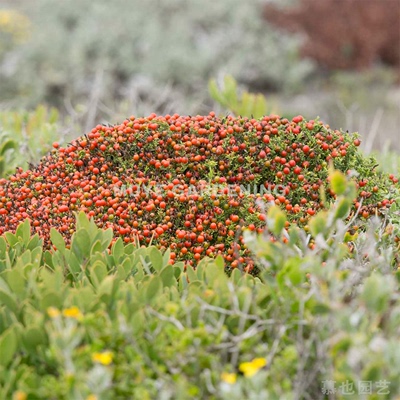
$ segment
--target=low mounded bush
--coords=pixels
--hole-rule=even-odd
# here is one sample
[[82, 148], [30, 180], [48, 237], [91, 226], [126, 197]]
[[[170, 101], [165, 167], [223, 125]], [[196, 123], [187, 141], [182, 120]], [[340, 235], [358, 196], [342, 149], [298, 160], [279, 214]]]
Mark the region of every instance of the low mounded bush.
[[307, 223], [310, 217], [334, 200], [336, 195], [328, 186], [328, 171], [330, 162], [335, 168], [353, 176], [358, 189], [351, 216], [357, 212], [362, 220], [381, 213], [394, 202], [399, 190], [398, 179], [377, 172], [374, 159], [364, 157], [358, 150], [359, 140], [356, 136], [334, 130], [318, 121], [305, 121], [300, 115], [291, 121], [272, 115], [257, 119], [227, 117], [220, 119], [211, 113], [207, 116], [157, 116], [153, 114], [146, 118], [130, 118], [115, 126], [97, 126], [88, 134], [79, 138], [65, 148], [54, 145], [55, 149], [34, 168], [26, 171], [20, 170], [8, 180], [0, 179], [0, 233], [14, 231], [22, 220], [29, 218], [33, 228], [44, 240], [46, 248], [50, 245], [49, 238], [50, 227], [55, 227], [68, 241], [75, 228], [74, 211], [83, 211], [93, 218], [99, 227], [110, 228], [127, 243], [138, 241], [142, 244], [153, 243], [163, 250], [171, 248], [170, 260], [181, 259], [194, 266], [202, 256], [222, 255], [229, 266], [233, 268], [245, 264], [248, 271], [252, 271], [253, 263], [243, 242], [242, 228], [261, 231], [264, 225], [267, 203], [276, 203], [287, 211], [289, 221], [308, 228]]

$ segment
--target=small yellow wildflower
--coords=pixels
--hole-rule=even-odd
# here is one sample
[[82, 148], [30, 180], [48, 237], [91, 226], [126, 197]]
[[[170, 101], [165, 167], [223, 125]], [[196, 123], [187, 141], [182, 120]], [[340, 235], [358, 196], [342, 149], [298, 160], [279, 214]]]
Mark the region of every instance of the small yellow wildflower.
[[267, 365], [267, 362], [265, 358], [257, 358], [249, 362], [245, 362], [240, 364], [239, 366], [239, 370], [247, 377], [251, 377], [255, 375], [258, 371], [266, 365]]
[[13, 396], [13, 400], [26, 400], [27, 398], [27, 394], [25, 392], [21, 391], [17, 391], [15, 392], [14, 392]]
[[63, 309], [63, 314], [65, 317], [77, 319], [77, 320], [82, 319], [83, 315], [77, 306], [73, 306], [64, 310]]
[[92, 355], [92, 360], [103, 365], [108, 365], [112, 363], [113, 359], [113, 353], [110, 351], [106, 351], [102, 352], [97, 352]]
[[47, 307], [47, 313], [51, 318], [55, 318], [59, 317], [61, 313], [60, 312], [57, 308], [53, 307], [49, 307], [48, 309]]
[[27, 40], [29, 36], [31, 23], [29, 19], [25, 16], [13, 10], [0, 10], [0, 33], [5, 33], [11, 35], [15, 43], [22, 43]]
[[12, 14], [9, 12], [5, 11], [1, 10], [3, 11], [0, 11], [0, 26], [6, 26], [10, 24], [12, 20]]
[[87, 396], [86, 400], [98, 400], [98, 397], [96, 395], [92, 394], [89, 394], [91, 395]]
[[237, 379], [237, 375], [234, 373], [229, 373], [225, 372], [221, 374], [221, 379], [225, 382], [229, 384], [235, 384], [235, 383]]

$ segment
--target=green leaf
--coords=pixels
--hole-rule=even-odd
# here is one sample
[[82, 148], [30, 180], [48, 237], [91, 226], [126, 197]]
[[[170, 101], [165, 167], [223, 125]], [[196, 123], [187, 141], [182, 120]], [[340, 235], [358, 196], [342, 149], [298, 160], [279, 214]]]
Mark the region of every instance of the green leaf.
[[103, 251], [105, 251], [110, 245], [113, 238], [113, 230], [110, 228], [107, 229], [100, 232], [102, 232], [102, 241]]
[[[52, 269], [54, 269], [54, 262], [52, 262], [56, 259], [59, 260], [59, 257], [56, 256], [56, 253], [53, 253], [47, 250], [46, 250], [43, 257], [45, 265], [46, 265]], [[58, 264], [60, 264], [60, 262], [55, 263]], [[54, 256], [54, 260], [53, 258]]]
[[298, 243], [300, 239], [299, 228], [296, 226], [292, 225], [289, 229], [289, 243], [292, 245], [294, 245]]
[[20, 271], [16, 269], [12, 269], [12, 270], [5, 271], [5, 279], [7, 282], [12, 292], [16, 293], [17, 295], [21, 295], [24, 293], [25, 289], [25, 281], [24, 277]]
[[343, 198], [337, 203], [334, 216], [335, 219], [342, 219], [347, 217], [350, 211], [351, 207], [351, 201], [347, 198]]
[[[72, 251], [76, 251], [78, 258], [87, 257], [89, 256], [91, 247], [91, 239], [88, 230], [84, 229], [79, 229], [75, 234], [73, 242], [71, 247]], [[81, 255], [80, 257], [78, 256]]]
[[130, 243], [124, 246], [124, 253], [127, 255], [131, 255], [136, 249], [135, 245], [132, 243]]
[[35, 247], [31, 252], [31, 260], [34, 267], [38, 269], [40, 266], [42, 259], [43, 254], [43, 250], [42, 247]]
[[301, 265], [302, 261], [300, 257], [292, 257], [286, 262], [282, 269], [278, 272], [277, 277], [277, 281], [283, 288], [286, 284], [288, 279], [292, 285], [296, 286], [301, 284], [305, 279], [305, 272], [301, 271]]
[[68, 261], [68, 268], [73, 275], [76, 276], [78, 273], [82, 272], [82, 267], [81, 263], [77, 258], [75, 254], [76, 253], [70, 253], [70, 255]]
[[[116, 276], [118, 280], [125, 280], [127, 277], [129, 273], [129, 267], [130, 263], [128, 259], [126, 259], [127, 263], [117, 265], [117, 271]], [[128, 268], [127, 266], [128, 264]]]
[[267, 221], [268, 227], [275, 236], [278, 237], [280, 236], [285, 225], [286, 221], [286, 216], [284, 213], [278, 206], [274, 205], [274, 206], [270, 207], [267, 214]]
[[362, 377], [364, 381], [372, 382], [379, 381], [379, 380], [384, 378], [384, 376], [382, 376], [382, 372], [384, 371], [386, 366], [384, 362], [380, 360], [376, 360], [369, 363], [363, 372]]
[[327, 231], [328, 214], [326, 211], [322, 211], [319, 213], [310, 220], [309, 225], [311, 234], [315, 237], [319, 234], [323, 234]]
[[78, 213], [80, 214], [76, 214], [77, 221], [76, 224], [76, 230], [84, 229], [89, 230], [90, 228], [90, 221], [87, 215], [82, 211]]
[[329, 305], [328, 304], [320, 303], [315, 303], [313, 306], [312, 311], [314, 314], [318, 314], [318, 315], [322, 314], [326, 314], [330, 313], [331, 309]]
[[215, 263], [218, 268], [225, 268], [225, 265], [223, 257], [220, 255], [218, 255], [215, 260]]
[[15, 266], [16, 267], [21, 267], [22, 270], [25, 264], [31, 263], [32, 259], [32, 255], [30, 250], [25, 250], [18, 258], [16, 263]]
[[161, 270], [163, 266], [163, 257], [161, 251], [154, 246], [151, 246], [149, 249], [149, 254], [151, 265], [154, 269], [154, 270], [158, 272], [161, 271]]
[[50, 238], [52, 243], [56, 248], [59, 251], [63, 254], [65, 253], [65, 242], [63, 237], [55, 228], [51, 228], [50, 233]]
[[9, 247], [14, 247], [18, 242], [18, 237], [10, 232], [5, 232], [5, 234], [4, 234], [8, 243], [11, 246]]
[[18, 312], [18, 304], [16, 299], [14, 295], [9, 292], [4, 290], [5, 289], [0, 288], [0, 304], [1, 304], [7, 307], [15, 314]]
[[161, 270], [160, 275], [159, 275], [163, 283], [164, 288], [165, 287], [170, 287], [178, 285], [175, 277], [174, 274], [174, 269], [172, 265], [167, 265]]
[[120, 258], [124, 255], [124, 247], [123, 242], [121, 237], [114, 242], [114, 243], [111, 250], [112, 257], [113, 256], [116, 263], [119, 262]]
[[178, 282], [178, 288], [181, 293], [185, 291], [189, 284], [187, 279], [187, 275], [185, 274], [186, 275], [181, 275]]
[[139, 309], [138, 311], [133, 314], [130, 320], [130, 324], [132, 328], [132, 334], [137, 335], [143, 332], [146, 322], [146, 320], [143, 309]]
[[100, 241], [101, 240], [96, 240], [92, 245], [91, 249], [90, 250], [90, 255], [92, 256], [91, 258], [95, 255], [103, 252], [103, 247]]
[[18, 238], [22, 239], [22, 243], [26, 246], [27, 246], [31, 237], [31, 225], [28, 218], [25, 221], [18, 225], [18, 227], [15, 233]]
[[136, 266], [133, 268], [132, 269], [135, 281], [136, 283], [142, 282], [145, 276], [145, 273], [144, 268], [141, 262], [136, 262], [134, 265]]
[[57, 266], [54, 270], [42, 269], [40, 271], [40, 277], [45, 287], [55, 291], [58, 293], [62, 290], [64, 283], [64, 272], [62, 266], [58, 265]]
[[188, 279], [189, 282], [193, 282], [197, 280], [199, 280], [198, 279], [197, 275], [195, 271], [191, 265], [188, 265], [186, 271], [186, 275]]
[[179, 279], [183, 273], [184, 269], [184, 263], [182, 262], [178, 262], [173, 265], [175, 279]]
[[16, 335], [13, 328], [10, 328], [4, 332], [0, 337], [0, 365], [7, 366], [12, 360], [17, 350], [17, 340]]
[[5, 238], [1, 236], [0, 239], [0, 260], [3, 259], [5, 259], [5, 255], [7, 250], [7, 243]]
[[152, 276], [150, 282], [147, 284], [146, 299], [148, 302], [152, 302], [153, 300], [157, 298], [157, 296], [161, 294], [162, 290], [162, 281], [160, 277], [158, 276]]
[[0, 148], [0, 155], [4, 155], [6, 151], [14, 149], [17, 149], [17, 144], [14, 140], [8, 139], [1, 143]]
[[97, 280], [98, 283], [100, 283], [105, 279], [108, 274], [107, 266], [102, 262], [101, 261], [97, 261], [91, 266], [91, 270], [90, 273], [92, 277], [95, 276]]
[[123, 268], [126, 275], [127, 275], [130, 273], [131, 273], [134, 263], [133, 262], [132, 257], [126, 257], [119, 266]]
[[107, 297], [107, 301], [113, 292], [114, 281], [114, 277], [110, 276], [108, 276], [102, 280], [98, 289], [98, 294], [104, 301]]
[[231, 278], [235, 284], [238, 284], [242, 276], [242, 272], [237, 268], [234, 268], [231, 274]]
[[2, 178], [5, 174], [6, 175], [5, 167], [3, 166], [5, 166], [4, 157], [2, 156], [0, 156], [0, 176], [2, 176]]
[[47, 310], [47, 308], [52, 307], [61, 308], [63, 304], [63, 300], [60, 293], [53, 290], [54, 291], [50, 291], [43, 295], [43, 296], [40, 300], [40, 306], [43, 311]]
[[22, 239], [22, 243], [26, 246], [29, 242], [30, 238], [30, 223], [28, 219], [27, 218], [24, 222], [19, 224], [17, 229], [16, 232], [16, 236], [21, 239]]
[[242, 95], [241, 103], [238, 110], [237, 109], [237, 114], [242, 116], [246, 116], [250, 117], [251, 113], [252, 113], [254, 100], [250, 93], [244, 92]]
[[171, 249], [169, 248], [164, 252], [163, 257], [163, 266], [166, 266], [169, 262], [170, 259]]
[[86, 286], [75, 293], [75, 304], [79, 304], [81, 309], [84, 310], [88, 310], [94, 307], [98, 307], [99, 303], [97, 299], [97, 295], [93, 286]]
[[260, 118], [267, 114], [268, 114], [267, 102], [264, 96], [260, 94], [258, 95], [257, 95], [254, 107], [254, 117], [256, 118]]
[[226, 106], [225, 102], [224, 97], [220, 94], [218, 86], [215, 79], [213, 79], [209, 81], [208, 86], [210, 97], [222, 105], [222, 106]]
[[44, 329], [39, 327], [30, 327], [24, 331], [22, 336], [22, 340], [23, 344], [27, 350], [31, 352], [35, 352], [37, 347], [41, 345], [45, 345], [47, 342], [47, 338]]
[[237, 84], [235, 79], [230, 75], [226, 75], [224, 79], [224, 86], [223, 95], [227, 101], [231, 108], [235, 108], [238, 106], [237, 91]]
[[340, 195], [344, 193], [346, 191], [347, 185], [347, 181], [345, 175], [341, 172], [337, 170], [334, 171], [334, 172], [330, 174], [330, 185], [331, 189], [336, 195]]
[[195, 293], [200, 294], [200, 293], [203, 288], [203, 284], [202, 282], [197, 280], [198, 281], [193, 281], [188, 284], [187, 285], [188, 291], [192, 293]]
[[350, 337], [346, 336], [338, 338], [340, 339], [335, 343], [332, 346], [332, 347], [331, 351], [333, 356], [336, 357], [341, 353], [346, 353], [352, 345], [352, 341]]
[[215, 265], [210, 265], [206, 270], [206, 278], [207, 284], [208, 286], [213, 287], [218, 283], [225, 283], [228, 279], [226, 273], [225, 275], [224, 269]]

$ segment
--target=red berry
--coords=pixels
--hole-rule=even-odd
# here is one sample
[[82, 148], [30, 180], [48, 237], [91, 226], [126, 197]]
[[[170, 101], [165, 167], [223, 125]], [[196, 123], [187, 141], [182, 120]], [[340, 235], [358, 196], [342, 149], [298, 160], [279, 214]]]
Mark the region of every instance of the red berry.
[[303, 117], [300, 115], [297, 116], [292, 119], [293, 122], [298, 123], [299, 123], [303, 121]]

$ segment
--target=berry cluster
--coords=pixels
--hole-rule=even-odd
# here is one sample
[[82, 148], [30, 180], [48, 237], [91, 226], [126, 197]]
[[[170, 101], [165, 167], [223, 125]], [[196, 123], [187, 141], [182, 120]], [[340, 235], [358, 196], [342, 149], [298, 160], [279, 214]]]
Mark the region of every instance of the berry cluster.
[[13, 231], [22, 220], [29, 218], [34, 228], [48, 247], [50, 227], [56, 227], [68, 240], [74, 229], [74, 212], [82, 210], [94, 219], [99, 226], [111, 229], [126, 242], [154, 243], [161, 248], [171, 247], [171, 259], [182, 259], [193, 265], [204, 256], [223, 255], [228, 265], [233, 268], [243, 262], [250, 271], [253, 266], [242, 240], [242, 228], [262, 231], [265, 209], [262, 203], [276, 203], [286, 210], [290, 221], [302, 225], [307, 224], [308, 219], [326, 205], [321, 199], [322, 191], [328, 202], [336, 196], [327, 189], [328, 168], [330, 161], [337, 169], [347, 172], [356, 169], [359, 194], [354, 206], [361, 206], [361, 215], [365, 218], [390, 204], [389, 187], [397, 184], [397, 178], [383, 176], [374, 171], [373, 161], [362, 156], [357, 148], [361, 142], [354, 136], [334, 130], [318, 121], [305, 121], [301, 115], [290, 120], [273, 115], [258, 120], [231, 116], [221, 119], [211, 113], [207, 116], [157, 116], [153, 114], [145, 118], [132, 117], [115, 126], [98, 125], [89, 133], [63, 148], [55, 142], [53, 152], [47, 156], [35, 167], [27, 171], [20, 169], [7, 180], [0, 180], [0, 232]]

